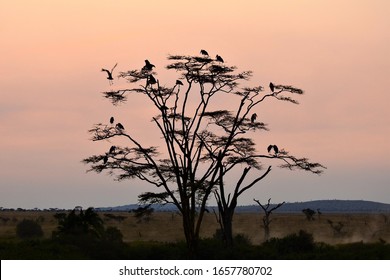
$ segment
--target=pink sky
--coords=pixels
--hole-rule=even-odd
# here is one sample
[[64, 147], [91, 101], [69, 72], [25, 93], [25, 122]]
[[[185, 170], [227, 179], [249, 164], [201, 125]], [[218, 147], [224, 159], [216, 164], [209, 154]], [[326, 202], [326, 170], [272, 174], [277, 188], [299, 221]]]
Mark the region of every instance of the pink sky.
[[[259, 150], [271, 143], [276, 143], [298, 156], [306, 156], [327, 166], [326, 172], [320, 176], [274, 168], [269, 176], [241, 199], [240, 204], [252, 203], [253, 197], [265, 201], [270, 197], [275, 201], [301, 201], [319, 199], [363, 199], [390, 203], [390, 170], [388, 145], [390, 132], [390, 95], [387, 87], [390, 71], [390, 2], [386, 0], [359, 1], [353, 0], [329, 1], [139, 1], [68, 1], [60, 3], [53, 1], [7, 1], [0, 6], [1, 61], [0, 78], [0, 128], [2, 153], [0, 159], [0, 207], [38, 207], [111, 206], [135, 203], [139, 193], [153, 187], [144, 187], [137, 181], [117, 183], [108, 176], [84, 172], [88, 168], [79, 161], [95, 153], [103, 153], [111, 143], [91, 143], [87, 131], [94, 123], [105, 122], [114, 114], [139, 139], [153, 143], [153, 128], [150, 123], [150, 106], [140, 97], [125, 105], [116, 108], [102, 98], [101, 92], [110, 88], [101, 67], [111, 68], [118, 61], [117, 71], [140, 68], [146, 58], [157, 66], [158, 78], [168, 84], [174, 82], [175, 74], [164, 69], [167, 54], [198, 54], [200, 49], [207, 49], [211, 55], [220, 54], [229, 65], [235, 65], [241, 70], [253, 70], [253, 77], [249, 84], [266, 86], [270, 81], [283, 84], [292, 84], [305, 90], [305, 95], [299, 97], [300, 105], [270, 102], [258, 110], [259, 119], [269, 124], [271, 132], [255, 136]], [[122, 81], [116, 81], [115, 86], [123, 85]]]

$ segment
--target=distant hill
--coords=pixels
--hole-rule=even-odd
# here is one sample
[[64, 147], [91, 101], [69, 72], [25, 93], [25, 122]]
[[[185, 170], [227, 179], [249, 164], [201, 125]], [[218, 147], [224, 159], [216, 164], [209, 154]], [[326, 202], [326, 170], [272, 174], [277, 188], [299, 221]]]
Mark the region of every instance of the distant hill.
[[[315, 210], [319, 209], [323, 213], [329, 212], [338, 213], [367, 213], [390, 212], [390, 204], [360, 200], [314, 200], [314, 201], [286, 203], [274, 213], [297, 213], [302, 211], [302, 209], [309, 208]], [[130, 211], [137, 208], [138, 204], [129, 204], [129, 205], [110, 207], [102, 207], [96, 208], [96, 210], [103, 211]], [[249, 205], [245, 206], [237, 206], [236, 211], [237, 213], [244, 212], [258, 212], [262, 209], [257, 205]], [[153, 208], [157, 211], [177, 211], [176, 207], [172, 205], [154, 205]], [[216, 209], [216, 206], [209, 206], [208, 210]]]

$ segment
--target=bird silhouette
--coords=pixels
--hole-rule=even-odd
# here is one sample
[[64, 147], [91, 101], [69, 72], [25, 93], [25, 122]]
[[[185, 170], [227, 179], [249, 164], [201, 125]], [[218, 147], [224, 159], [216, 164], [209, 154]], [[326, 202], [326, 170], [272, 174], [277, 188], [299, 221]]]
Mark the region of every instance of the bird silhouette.
[[274, 92], [275, 88], [274, 84], [271, 82], [270, 82], [269, 86], [272, 92]]
[[117, 129], [124, 130], [124, 127], [121, 123], [117, 123], [116, 126]]
[[111, 154], [115, 152], [116, 146], [111, 146], [109, 150], [109, 154]]
[[178, 80], [176, 80], [176, 85], [183, 85], [182, 81]]
[[110, 120], [110, 124], [113, 124], [114, 122], [114, 117], [111, 117]]
[[255, 112], [253, 115], [252, 113], [251, 120], [252, 124], [256, 119], [257, 118], [257, 114]]
[[143, 70], [147, 70], [150, 71], [156, 66], [152, 64], [148, 61], [150, 60], [145, 60], [145, 67], [144, 65]]
[[163, 105], [160, 107], [162, 111], [167, 111], [169, 108], [165, 105]]
[[217, 55], [216, 56], [216, 60], [220, 62], [224, 63], [224, 61], [221, 56]]
[[156, 84], [157, 82], [154, 76], [150, 74], [149, 76], [148, 74], [147, 83], [148, 84]]
[[203, 55], [208, 56], [209, 55], [207, 51], [203, 49], [199, 52]]
[[111, 70], [110, 72], [109, 70], [102, 68], [101, 70], [102, 72], [106, 72], [107, 74], [107, 79], [109, 80], [109, 84], [111, 85], [113, 84], [112, 80], [113, 81], [112, 73], [116, 66], [117, 66], [117, 62]]
[[103, 158], [103, 162], [105, 165], [108, 161], [108, 157], [106, 154]]
[[267, 149], [268, 153], [270, 153], [273, 148], [275, 155], [279, 152], [279, 150], [277, 146], [275, 145], [269, 145]]

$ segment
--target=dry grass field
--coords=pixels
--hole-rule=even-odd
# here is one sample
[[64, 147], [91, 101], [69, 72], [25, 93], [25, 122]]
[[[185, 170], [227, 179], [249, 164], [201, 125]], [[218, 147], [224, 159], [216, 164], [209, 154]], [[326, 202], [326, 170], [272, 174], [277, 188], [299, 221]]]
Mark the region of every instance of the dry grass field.
[[[390, 242], [390, 214], [322, 214], [320, 218], [316, 217], [314, 221], [308, 221], [303, 214], [281, 213], [272, 215], [271, 237], [283, 237], [289, 234], [296, 233], [300, 230], [304, 230], [312, 234], [316, 242], [324, 242], [330, 244], [334, 244], [358, 242]], [[123, 234], [125, 242], [142, 241], [176, 242], [184, 239], [181, 223], [181, 218], [177, 213], [165, 212], [157, 212], [152, 214], [150, 221], [139, 222], [132, 213], [122, 212], [109, 212], [116, 217], [123, 216], [122, 221], [108, 217], [106, 212], [99, 213], [105, 222], [105, 227], [112, 226], [118, 228]], [[46, 238], [50, 237], [52, 232], [57, 226], [57, 222], [54, 216], [55, 212], [24, 212], [14, 211], [10, 212], [2, 211], [0, 215], [0, 239], [13, 239], [16, 235], [16, 224], [24, 219], [38, 220], [41, 225]], [[248, 237], [253, 244], [259, 244], [263, 242], [264, 233], [262, 226], [262, 215], [258, 213], [237, 213], [234, 218], [233, 225], [235, 234], [242, 234]], [[218, 227], [214, 214], [207, 213], [200, 233], [202, 237], [212, 237]], [[332, 229], [329, 220], [333, 222], [333, 227], [343, 225], [341, 229]]]

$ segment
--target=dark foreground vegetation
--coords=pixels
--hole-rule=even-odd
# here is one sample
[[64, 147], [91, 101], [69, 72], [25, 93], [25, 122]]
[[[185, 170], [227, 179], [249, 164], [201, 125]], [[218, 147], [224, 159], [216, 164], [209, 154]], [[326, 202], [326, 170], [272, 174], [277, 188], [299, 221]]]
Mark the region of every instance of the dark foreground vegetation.
[[[190, 255], [185, 240], [167, 241], [154, 241], [141, 239], [145, 231], [157, 228], [160, 236], [169, 234], [169, 230], [174, 224], [178, 228], [173, 214], [162, 214], [152, 218], [148, 215], [146, 220], [139, 217], [137, 213], [116, 215], [110, 213], [100, 214], [89, 208], [85, 210], [75, 209], [69, 212], [60, 212], [45, 216], [22, 213], [23, 219], [18, 220], [16, 215], [7, 217], [13, 221], [15, 235], [0, 235], [0, 259], [57, 259], [61, 260], [76, 259], [187, 259], [282, 259], [390, 259], [390, 245], [387, 241], [387, 222], [385, 227], [372, 217], [366, 221], [371, 221], [370, 233], [372, 237], [370, 242], [353, 242], [332, 244], [316, 241], [307, 224], [329, 231], [333, 229], [334, 239], [342, 240], [355, 226], [349, 225], [339, 231], [335, 231], [343, 222], [333, 222], [329, 219], [319, 223], [319, 218], [315, 221], [289, 216], [288, 219], [295, 219], [294, 223], [301, 221], [300, 227], [306, 226], [305, 231], [297, 227], [291, 232], [278, 237], [267, 238], [267, 242], [254, 243], [252, 238], [247, 235], [252, 230], [246, 226], [242, 226], [243, 232], [235, 235], [232, 246], [227, 246], [223, 239], [223, 235], [219, 227], [214, 227], [214, 233], [200, 239], [195, 254]], [[130, 230], [138, 233], [140, 239], [125, 239], [123, 223], [131, 225]], [[2, 228], [10, 228], [11, 220], [2, 223]], [[237, 215], [236, 220], [237, 224], [241, 223], [241, 217]], [[134, 221], [129, 221], [132, 214]], [[377, 228], [373, 230], [374, 221]], [[161, 229], [165, 229], [163, 235]]]
[[[124, 243], [120, 240], [98, 239], [84, 235], [78, 238], [70, 237], [63, 239], [51, 238], [53, 239], [6, 240], [0, 241], [0, 259], [7, 259], [107, 259], [188, 259], [187, 251], [185, 242], [170, 243], [154, 242], [138, 242]], [[355, 243], [335, 245], [314, 242], [311, 234], [301, 231], [299, 233], [289, 235], [283, 238], [273, 238], [260, 245], [252, 245], [245, 236], [239, 235], [235, 237], [235, 242], [233, 247], [228, 248], [217, 238], [202, 239], [195, 259], [304, 259], [376, 259], [390, 259], [390, 244], [376, 243]]]

